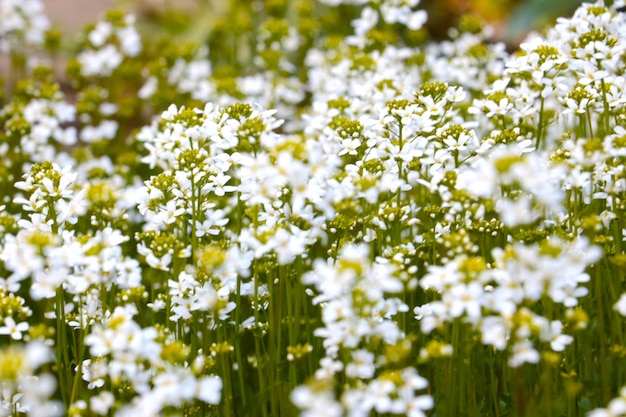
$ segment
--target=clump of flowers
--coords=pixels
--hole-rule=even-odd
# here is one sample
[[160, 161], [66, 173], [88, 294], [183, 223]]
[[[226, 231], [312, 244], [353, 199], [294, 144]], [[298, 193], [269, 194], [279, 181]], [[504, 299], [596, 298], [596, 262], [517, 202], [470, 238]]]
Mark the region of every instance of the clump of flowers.
[[20, 54], [22, 49], [34, 46], [41, 46], [44, 42], [47, 30], [49, 29], [50, 23], [44, 11], [43, 3], [39, 0], [26, 0], [22, 1], [8, 0], [3, 0], [0, 4], [0, 53], [5, 54], [9, 53], [14, 54]]
[[31, 60], [8, 79], [0, 110], [0, 189], [0, 415], [137, 416], [363, 416], [556, 415], [600, 417], [625, 414], [626, 346], [624, 337], [626, 208], [625, 16], [617, 4], [584, 4], [543, 34], [533, 34], [512, 54], [490, 39], [491, 29], [474, 16], [462, 17], [447, 40], [429, 41], [418, 0], [285, 1], [233, 3], [218, 10], [198, 37], [172, 20], [185, 14], [172, 8], [166, 38], [147, 29], [160, 21], [159, 12], [131, 15], [118, 9], [86, 27], [74, 51], [59, 49], [38, 1], [0, 2], [0, 50], [14, 54], [23, 44], [39, 48], [39, 63], [70, 53], [64, 77]]
[[[63, 404], [53, 398], [57, 385], [53, 374], [49, 372], [47, 365], [52, 361], [52, 350], [39, 341], [33, 341], [23, 345], [15, 346], [4, 346], [0, 351], [0, 387], [3, 395], [0, 401], [0, 415], [9, 416], [24, 414], [29, 415], [41, 415], [60, 416], [64, 414]], [[11, 324], [5, 322], [5, 326], [11, 326]]]

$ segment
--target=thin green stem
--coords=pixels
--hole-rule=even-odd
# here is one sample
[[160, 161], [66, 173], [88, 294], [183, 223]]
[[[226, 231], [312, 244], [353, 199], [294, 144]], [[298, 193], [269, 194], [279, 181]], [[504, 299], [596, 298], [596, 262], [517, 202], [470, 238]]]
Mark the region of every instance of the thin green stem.
[[242, 349], [243, 349], [241, 337], [242, 328], [241, 327], [242, 322], [241, 315], [242, 308], [241, 289], [241, 277], [239, 274], [237, 277], [236, 297], [235, 320], [235, 351], [237, 363], [237, 370], [241, 399], [242, 404], [246, 405], [246, 389], [244, 371], [244, 365]]
[[59, 286], [56, 292], [56, 334], [57, 338], [56, 343], [56, 360], [59, 377], [59, 386], [63, 403], [67, 406], [69, 406], [69, 396], [67, 391], [70, 386], [71, 376], [71, 369], [65, 322], [65, 310], [64, 293], [63, 288]]
[[[259, 397], [257, 397], [259, 403], [264, 404], [263, 398], [268, 394], [265, 376], [266, 361], [261, 346], [261, 340], [263, 336], [262, 324], [260, 320], [260, 312], [259, 283], [260, 279], [258, 275], [257, 269], [254, 269], [254, 306], [255, 328], [255, 333], [254, 338], [256, 358], [256, 366], [259, 380], [260, 392]], [[262, 416], [266, 417], [268, 416], [267, 409], [263, 404], [261, 407]]]
[[607, 90], [605, 80], [601, 78], [602, 97], [603, 103], [602, 126], [602, 131], [598, 133], [602, 136], [609, 134], [610, 130], [610, 120], [609, 105], [607, 95]]
[[233, 407], [234, 405], [232, 389], [231, 372], [231, 368], [229, 358], [227, 352], [223, 352], [219, 354], [219, 359], [221, 363], [221, 368], [223, 384], [223, 398], [222, 402], [224, 417], [231, 417], [233, 414]]
[[544, 112], [545, 102], [545, 98], [541, 97], [539, 114], [539, 118], [537, 130], [537, 135], [536, 148], [537, 150], [541, 149], [541, 146], [544, 132], [545, 116]]

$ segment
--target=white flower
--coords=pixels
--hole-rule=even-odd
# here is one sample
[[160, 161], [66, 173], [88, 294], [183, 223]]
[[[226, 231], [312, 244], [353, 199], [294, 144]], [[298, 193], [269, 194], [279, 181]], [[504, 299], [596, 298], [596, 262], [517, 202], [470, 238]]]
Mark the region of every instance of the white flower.
[[414, 30], [418, 30], [423, 27], [427, 20], [427, 16], [426, 12], [422, 10], [412, 12], [404, 22], [409, 29]]
[[182, 207], [178, 207], [179, 201], [175, 200], [171, 200], [166, 203], [166, 207], [160, 210], [152, 220], [155, 224], [172, 224], [179, 220], [179, 217], [185, 213], [185, 209]]
[[64, 267], [49, 271], [37, 271], [34, 273], [32, 278], [33, 282], [29, 290], [31, 297], [36, 300], [47, 299], [55, 297], [58, 288], [62, 286], [67, 277], [67, 270]]
[[614, 306], [613, 308], [621, 315], [625, 317], [626, 317], [626, 293], [623, 293], [618, 301]]
[[481, 333], [482, 335], [481, 340], [483, 344], [493, 346], [499, 350], [503, 350], [506, 348], [508, 339], [508, 332], [503, 319], [497, 316], [488, 316], [481, 321]]
[[566, 346], [570, 344], [574, 340], [572, 336], [561, 334], [563, 324], [560, 320], [555, 320], [551, 322], [549, 330], [549, 337], [552, 350], [559, 352], [564, 350]]
[[134, 26], [127, 26], [123, 28], [118, 30], [117, 36], [120, 41], [121, 48], [126, 55], [130, 57], [134, 57], [138, 55], [142, 48], [140, 36]]
[[164, 254], [161, 258], [156, 257], [150, 250], [146, 257], [146, 261], [151, 267], [159, 270], [168, 271], [172, 260], [172, 255], [169, 253]]
[[77, 58], [81, 65], [81, 73], [85, 76], [109, 76], [121, 63], [124, 57], [119, 52], [114, 45], [108, 44], [101, 49], [96, 51], [92, 50], [87, 50], [78, 54]]
[[199, 379], [196, 388], [196, 397], [200, 400], [209, 404], [217, 404], [220, 402], [222, 386], [223, 384], [221, 378], [214, 376], [210, 376]]
[[28, 323], [24, 322], [16, 323], [12, 317], [6, 317], [4, 320], [4, 326], [0, 327], [0, 335], [10, 335], [12, 339], [17, 340], [22, 340], [22, 333], [28, 331], [29, 327]]
[[89, 42], [95, 47], [98, 48], [104, 45], [113, 32], [113, 27], [111, 23], [104, 21], [100, 21], [92, 31], [88, 35]]
[[291, 401], [302, 410], [301, 417], [337, 417], [344, 416], [343, 407], [335, 400], [333, 390], [320, 390], [318, 386], [312, 389], [309, 386], [304, 385], [294, 388], [291, 394]]
[[378, 413], [383, 413], [392, 412], [393, 403], [392, 401], [392, 397], [396, 390], [396, 386], [392, 381], [383, 379], [377, 379], [368, 384], [368, 396], [366, 400], [370, 406], [375, 409]]
[[39, 0], [5, 0], [0, 3], [0, 52], [4, 53], [31, 45], [39, 45], [43, 43], [45, 38], [45, 32], [49, 29], [50, 23], [44, 12], [43, 3]]
[[86, 190], [84, 189], [74, 194], [69, 201], [64, 199], [57, 200], [55, 204], [55, 209], [57, 213], [57, 218], [56, 220], [57, 224], [61, 224], [65, 222], [72, 224], [76, 224], [78, 217], [84, 215], [87, 211], [89, 204], [86, 198]]
[[508, 114], [513, 108], [513, 104], [509, 102], [509, 99], [505, 97], [500, 99], [497, 103], [491, 100], [485, 100], [484, 104], [488, 111], [485, 115], [488, 118], [498, 115], [504, 116]]
[[162, 406], [171, 405], [176, 407], [180, 407], [184, 401], [189, 399], [193, 396], [196, 386], [195, 378], [183, 371], [179, 371], [175, 368], [170, 371], [165, 371], [158, 374], [154, 379], [154, 387], [153, 394]]
[[515, 343], [513, 347], [512, 355], [509, 360], [509, 365], [512, 367], [518, 367], [526, 363], [535, 363], [539, 362], [540, 357], [539, 352], [535, 350], [531, 342], [527, 340], [523, 340]]
[[112, 393], [108, 391], [103, 391], [97, 395], [90, 398], [89, 400], [91, 409], [95, 412], [100, 415], [107, 415], [110, 409], [116, 401]]
[[500, 216], [502, 223], [507, 226], [512, 227], [519, 226], [517, 225], [531, 223], [539, 218], [539, 213], [536, 213], [531, 204], [533, 198], [527, 195], [522, 195], [513, 201], [507, 198], [502, 198], [496, 202], [496, 209]]
[[378, 22], [378, 14], [375, 10], [368, 6], [362, 10], [360, 18], [356, 19], [351, 22], [352, 26], [355, 28], [355, 32], [357, 36], [363, 36], [376, 26]]
[[608, 408], [595, 409], [588, 414], [588, 417], [623, 417], [626, 413], [626, 398], [621, 397], [610, 400]]
[[375, 372], [374, 355], [370, 352], [364, 349], [360, 349], [352, 352], [352, 361], [348, 363], [345, 369], [346, 375], [351, 378], [367, 379], [373, 377]]
[[158, 87], [158, 81], [156, 77], [152, 76], [151, 75], [140, 89], [137, 94], [139, 98], [146, 100], [153, 96], [156, 91]]
[[482, 286], [476, 282], [472, 282], [468, 284], [459, 284], [454, 286], [444, 293], [444, 301], [450, 308], [449, 314], [453, 317], [459, 317], [464, 313], [466, 313], [469, 319], [473, 321], [481, 317], [481, 299], [484, 292]]

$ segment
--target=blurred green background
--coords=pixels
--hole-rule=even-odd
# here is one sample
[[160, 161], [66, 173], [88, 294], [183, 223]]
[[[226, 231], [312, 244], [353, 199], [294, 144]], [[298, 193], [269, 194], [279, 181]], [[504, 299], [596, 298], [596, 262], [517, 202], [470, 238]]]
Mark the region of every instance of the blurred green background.
[[[570, 16], [583, 0], [421, 0], [419, 8], [427, 10], [429, 17], [427, 28], [434, 38], [446, 38], [448, 29], [458, 22], [459, 16], [466, 14], [475, 14], [480, 16], [494, 27], [496, 40], [504, 41], [513, 49], [529, 31], [543, 28], [553, 24], [557, 16]], [[206, 32], [210, 22], [214, 22], [216, 17], [224, 14], [230, 7], [244, 8], [256, 2], [262, 10], [274, 3], [281, 3], [281, 0], [97, 0], [42, 0], [55, 26], [70, 32], [87, 23], [91, 23], [108, 8], [115, 7], [134, 12], [141, 18], [163, 20], [177, 21], [192, 32]], [[183, 16], [173, 10], [191, 11], [191, 15]], [[187, 21], [190, 16], [194, 21]]]
[[490, 23], [494, 27], [496, 40], [501, 40], [512, 46], [520, 42], [529, 31], [541, 29], [553, 24], [558, 16], [570, 16], [583, 1], [578, 0], [446, 0], [422, 0], [420, 4], [429, 13], [428, 29], [436, 37], [445, 37], [448, 28], [454, 25], [460, 15], [467, 14], [477, 14]]

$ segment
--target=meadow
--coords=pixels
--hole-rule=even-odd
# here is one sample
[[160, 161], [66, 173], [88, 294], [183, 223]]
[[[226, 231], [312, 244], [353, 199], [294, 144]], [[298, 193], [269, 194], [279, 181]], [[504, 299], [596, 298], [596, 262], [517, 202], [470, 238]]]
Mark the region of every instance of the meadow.
[[53, 29], [39, 0], [0, 0], [0, 54], [4, 59], [0, 97], [0, 416], [143, 417], [193, 416], [316, 417], [424, 416], [449, 417], [626, 416], [626, 17], [623, 1], [586, 3], [542, 32], [531, 32], [515, 50], [493, 40], [493, 28], [473, 15], [462, 16], [444, 39], [431, 37], [425, 27], [429, 17], [416, 0], [229, 1], [218, 11], [188, 12], [167, 1], [138, 15], [112, 10], [74, 35]]

